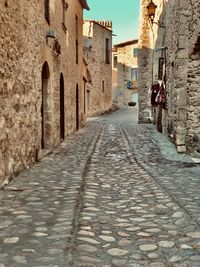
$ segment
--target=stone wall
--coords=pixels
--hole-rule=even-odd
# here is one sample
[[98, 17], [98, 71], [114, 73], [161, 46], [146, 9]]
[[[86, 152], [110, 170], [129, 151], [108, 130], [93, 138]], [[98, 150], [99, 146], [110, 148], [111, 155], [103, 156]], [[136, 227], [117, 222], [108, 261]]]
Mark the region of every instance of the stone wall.
[[[0, 40], [0, 104], [0, 184], [4, 184], [13, 176], [23, 169], [27, 167], [39, 157], [43, 155], [43, 151], [50, 150], [61, 142], [60, 127], [61, 129], [60, 116], [60, 81], [62, 73], [64, 81], [64, 137], [76, 130], [76, 106], [76, 86], [79, 85], [79, 120], [85, 117], [80, 115], [83, 111], [83, 105], [82, 92], [83, 88], [82, 67], [82, 26], [83, 12], [82, 7], [79, 1], [69, 0], [66, 15], [65, 27], [62, 25], [63, 19], [61, 15], [63, 11], [62, 1], [51, 1], [50, 10], [50, 25], [45, 19], [44, 1], [40, 0], [26, 1], [28, 0], [3, 0], [0, 4], [1, 13], [0, 18], [1, 25], [0, 30], [1, 37]], [[79, 64], [76, 64], [76, 39], [76, 19], [75, 14], [78, 18], [78, 26]], [[47, 32], [50, 32], [57, 38], [47, 38]], [[42, 144], [42, 135], [44, 140], [44, 144]]]
[[[178, 152], [192, 152], [199, 156], [200, 146], [200, 121], [199, 117], [200, 91], [199, 87], [200, 61], [200, 40], [199, 35], [200, 31], [199, 20], [200, 5], [199, 1], [195, 0], [188, 2], [187, 0], [177, 1], [164, 1], [154, 1], [157, 5], [156, 14], [152, 28], [153, 35], [149, 37], [149, 44], [153, 41], [154, 45], [153, 60], [153, 80], [157, 79], [158, 67], [158, 60], [161, 55], [165, 58], [165, 67], [166, 89], [168, 106], [167, 110], [163, 110], [163, 121], [162, 119], [163, 132], [168, 134], [176, 145]], [[141, 77], [148, 83], [146, 79], [147, 74], [140, 72]], [[143, 22], [142, 27], [148, 19], [142, 12]], [[150, 65], [146, 71], [152, 74], [152, 69]], [[143, 99], [146, 93], [142, 93], [142, 98]], [[143, 31], [143, 38], [146, 36]], [[145, 101], [148, 102], [148, 97]]]
[[198, 153], [199, 156], [200, 152], [200, 85], [200, 27], [200, 22], [199, 24], [200, 18], [199, 16], [200, 12], [200, 2], [196, 0], [191, 0], [189, 8], [189, 22], [188, 26], [189, 34], [189, 61], [187, 87], [187, 91], [188, 99], [187, 103], [188, 107], [187, 133], [186, 140], [186, 146], [188, 147], [189, 151]]
[[[86, 87], [87, 91], [87, 97], [86, 95], [87, 103], [87, 115], [91, 116], [102, 113], [108, 110], [112, 107], [112, 65], [111, 59], [112, 37], [112, 31], [97, 22], [93, 21], [85, 21], [83, 26], [84, 32], [83, 31], [84, 39], [84, 57], [86, 61], [89, 74], [91, 78], [91, 82], [87, 83]], [[109, 41], [109, 59], [106, 63], [105, 47], [107, 38]]]
[[187, 124], [188, 115], [187, 110], [187, 100], [188, 102], [187, 90], [188, 57], [188, 8], [187, 1], [177, 2], [179, 1], [163, 1], [162, 5], [158, 7], [155, 20], [157, 20], [164, 23], [165, 28], [163, 30], [158, 25], [157, 36], [158, 41], [155, 44], [155, 49], [159, 49], [160, 45], [166, 47], [165, 54], [166, 76], [166, 90], [168, 99], [168, 109], [163, 112], [163, 131], [169, 134], [176, 145], [178, 152], [186, 152], [187, 150], [186, 146]]

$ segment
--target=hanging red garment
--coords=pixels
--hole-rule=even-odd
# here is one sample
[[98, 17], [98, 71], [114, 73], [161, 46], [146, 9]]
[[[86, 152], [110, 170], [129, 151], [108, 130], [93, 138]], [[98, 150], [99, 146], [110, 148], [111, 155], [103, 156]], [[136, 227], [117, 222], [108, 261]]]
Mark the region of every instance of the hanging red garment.
[[151, 90], [151, 105], [154, 107], [158, 106], [158, 102], [156, 102], [156, 99], [160, 89], [160, 87], [159, 83], [156, 83], [152, 85]]
[[167, 101], [166, 93], [163, 83], [160, 87], [160, 95], [159, 104], [161, 108], [166, 109]]

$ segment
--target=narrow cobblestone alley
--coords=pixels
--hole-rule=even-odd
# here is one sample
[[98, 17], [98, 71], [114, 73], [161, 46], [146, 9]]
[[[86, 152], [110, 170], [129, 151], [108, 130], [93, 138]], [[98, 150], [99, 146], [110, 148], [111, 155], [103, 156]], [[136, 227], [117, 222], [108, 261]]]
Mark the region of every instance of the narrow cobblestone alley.
[[91, 119], [85, 128], [69, 138], [51, 154], [29, 169], [23, 172], [11, 183], [2, 190], [0, 194], [0, 267], [17, 267], [21, 266], [42, 267], [79, 267], [112, 267], [200, 267], [200, 166], [192, 161], [191, 157], [175, 155], [169, 141], [165, 141], [167, 149], [164, 151], [161, 137], [154, 131], [152, 126], [137, 124], [136, 108], [124, 108], [110, 114]]

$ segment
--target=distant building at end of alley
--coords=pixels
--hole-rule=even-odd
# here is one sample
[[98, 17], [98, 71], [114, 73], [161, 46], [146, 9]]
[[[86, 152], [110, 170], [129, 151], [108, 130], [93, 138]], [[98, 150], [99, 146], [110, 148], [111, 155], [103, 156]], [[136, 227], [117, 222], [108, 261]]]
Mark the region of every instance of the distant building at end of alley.
[[138, 86], [137, 82], [138, 72], [138, 40], [131, 40], [126, 42], [125, 42], [114, 45], [112, 52], [113, 69], [112, 70], [112, 86], [113, 102], [118, 105], [126, 105], [134, 102], [134, 103], [138, 104]]
[[83, 25], [84, 51], [84, 58], [87, 70], [88, 83], [87, 81], [85, 90], [86, 94], [86, 115], [90, 116], [103, 113], [111, 109], [112, 107], [112, 62], [111, 58], [112, 40], [112, 22], [108, 21], [104, 21], [86, 20]]

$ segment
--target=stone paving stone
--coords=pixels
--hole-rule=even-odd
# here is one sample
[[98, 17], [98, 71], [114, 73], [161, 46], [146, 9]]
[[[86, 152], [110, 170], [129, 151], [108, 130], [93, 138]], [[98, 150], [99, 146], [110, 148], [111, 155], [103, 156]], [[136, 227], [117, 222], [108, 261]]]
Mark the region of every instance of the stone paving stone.
[[[111, 115], [112, 120], [110, 121], [103, 118], [104, 128], [101, 134], [100, 140], [92, 156], [90, 165], [88, 170], [83, 199], [83, 207], [87, 200], [86, 196], [91, 195], [92, 190], [90, 183], [96, 183], [95, 197], [90, 204], [96, 208], [96, 216], [92, 218], [87, 224], [95, 235], [93, 238], [98, 242], [103, 230], [110, 232], [109, 236], [113, 237], [113, 241], [107, 247], [102, 243], [96, 245], [97, 251], [93, 254], [101, 258], [101, 264], [96, 266], [108, 265], [113, 266], [139, 266], [144, 267], [155, 266], [166, 267], [178, 264], [184, 264], [191, 266], [198, 259], [195, 248], [193, 246], [198, 239], [199, 226], [188, 215], [182, 207], [160, 185], [146, 170], [146, 169], [135, 161], [135, 152], [130, 145], [130, 141], [124, 133], [124, 125], [129, 132], [137, 130], [131, 138], [135, 141], [133, 148], [138, 144], [137, 151], [139, 151], [139, 146], [143, 140], [140, 140], [140, 132], [142, 132], [138, 126], [123, 123], [123, 129], [119, 123], [120, 118], [116, 119]], [[75, 267], [81, 262], [76, 261], [78, 254], [76, 251], [73, 255]], [[79, 223], [82, 224], [82, 214], [84, 214], [84, 208], [80, 212], [80, 218]], [[155, 169], [162, 168], [155, 162]], [[75, 240], [75, 247], [79, 244], [79, 240]], [[102, 214], [109, 214], [109, 220]], [[143, 155], [141, 151], [138, 157], [142, 158]], [[149, 159], [145, 155], [147, 163]], [[190, 233], [193, 236], [186, 236]], [[171, 166], [170, 162], [167, 167]], [[194, 261], [190, 258], [193, 257]]]
[[153, 140], [151, 132], [146, 125], [138, 125], [133, 113], [134, 109], [123, 109], [111, 114], [99, 117], [88, 122], [87, 126], [61, 144], [53, 153], [28, 170], [23, 172], [0, 193], [0, 267], [18, 267], [25, 266], [34, 267], [38, 266], [59, 267], [71, 266], [76, 267], [110, 267], [114, 266], [137, 267], [172, 267], [200, 267], [200, 226], [200, 191], [198, 166], [189, 165], [183, 162], [165, 158], [161, 152], [158, 142]]
[[61, 267], [66, 266], [67, 258], [66, 251], [70, 244], [76, 207], [82, 183], [84, 169], [91, 154], [94, 146], [102, 127], [100, 124], [91, 122], [85, 129], [79, 131], [76, 135], [69, 137], [67, 141], [54, 150], [53, 153], [43, 159], [28, 170], [24, 171], [6, 187], [0, 193], [0, 267], [37, 266], [48, 266]]
[[123, 256], [128, 254], [129, 253], [128, 250], [125, 250], [117, 248], [111, 248], [113, 249], [109, 249], [107, 252], [109, 255], [114, 256]]

